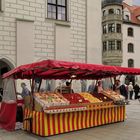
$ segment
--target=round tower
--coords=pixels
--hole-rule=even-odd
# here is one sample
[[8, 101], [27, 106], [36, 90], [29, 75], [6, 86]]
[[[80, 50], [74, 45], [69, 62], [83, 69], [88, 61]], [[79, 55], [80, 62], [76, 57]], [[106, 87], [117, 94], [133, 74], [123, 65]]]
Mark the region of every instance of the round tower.
[[124, 0], [103, 0], [102, 3], [102, 60], [103, 64], [108, 65], [114, 65], [121, 66], [122, 60], [122, 34], [123, 16], [123, 10], [122, 1]]

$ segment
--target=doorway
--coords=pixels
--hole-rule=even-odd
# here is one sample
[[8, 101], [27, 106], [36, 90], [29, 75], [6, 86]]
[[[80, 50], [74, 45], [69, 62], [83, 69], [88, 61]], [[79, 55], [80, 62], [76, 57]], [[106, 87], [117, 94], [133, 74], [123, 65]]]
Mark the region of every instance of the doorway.
[[14, 66], [7, 60], [3, 58], [4, 59], [0, 59], [0, 88], [2, 88], [2, 75], [7, 72], [14, 68]]

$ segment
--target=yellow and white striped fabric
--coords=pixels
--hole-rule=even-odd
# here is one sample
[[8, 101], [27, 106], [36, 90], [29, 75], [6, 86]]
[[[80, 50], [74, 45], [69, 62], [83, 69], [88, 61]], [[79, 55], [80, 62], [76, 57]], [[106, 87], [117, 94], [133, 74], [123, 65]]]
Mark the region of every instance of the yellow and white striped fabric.
[[[97, 126], [111, 123], [124, 121], [125, 119], [125, 106], [116, 106], [109, 108], [105, 108], [96, 110], [92, 110], [76, 112], [63, 113], [57, 114], [47, 114], [43, 112], [35, 112], [37, 111], [30, 112], [29, 110], [25, 109], [24, 114], [25, 114], [25, 118], [31, 116], [32, 114], [32, 132], [35, 134], [42, 136], [48, 136], [63, 133], [81, 129], [93, 127]], [[24, 129], [28, 131], [30, 130], [29, 123], [30, 122], [26, 121], [24, 123]]]

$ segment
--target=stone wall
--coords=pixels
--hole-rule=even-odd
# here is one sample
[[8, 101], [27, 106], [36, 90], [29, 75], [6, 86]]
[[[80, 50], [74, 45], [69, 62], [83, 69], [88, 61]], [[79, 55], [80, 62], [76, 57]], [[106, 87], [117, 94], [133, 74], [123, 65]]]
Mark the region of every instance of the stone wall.
[[4, 7], [4, 11], [0, 13], [0, 57], [6, 58], [12, 63], [16, 66], [16, 21], [18, 20], [29, 21], [33, 21], [34, 23], [34, 57], [34, 61], [40, 60], [43, 59], [54, 59], [55, 57], [55, 27], [57, 23], [61, 24], [61, 26], [69, 26], [71, 30], [71, 40], [70, 44], [71, 48], [71, 59], [72, 61], [76, 61], [85, 62], [86, 58], [86, 1], [84, 0], [69, 0], [68, 5], [68, 17], [69, 21], [66, 21], [68, 22], [52, 20], [47, 18], [46, 10], [47, 0], [5, 0]]

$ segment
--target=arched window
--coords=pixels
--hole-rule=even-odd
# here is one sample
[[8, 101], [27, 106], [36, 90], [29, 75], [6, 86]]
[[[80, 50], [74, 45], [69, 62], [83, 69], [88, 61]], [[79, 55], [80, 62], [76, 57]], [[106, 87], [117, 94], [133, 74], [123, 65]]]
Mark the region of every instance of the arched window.
[[114, 14], [114, 9], [109, 9], [109, 13], [108, 11], [109, 14]]
[[134, 60], [132, 59], [128, 59], [128, 67], [134, 67]]
[[117, 9], [116, 12], [117, 15], [120, 15], [121, 14], [121, 10], [119, 9]]
[[134, 28], [129, 27], [128, 30], [128, 36], [134, 37], [132, 36], [134, 36], [133, 29]]
[[134, 51], [134, 45], [131, 43], [129, 43], [128, 46], [128, 51], [129, 53], [133, 53]]
[[129, 21], [130, 20], [129, 15], [125, 15], [124, 19], [127, 21]]
[[103, 16], [107, 15], [106, 14], [106, 11], [104, 9], [103, 11]]

